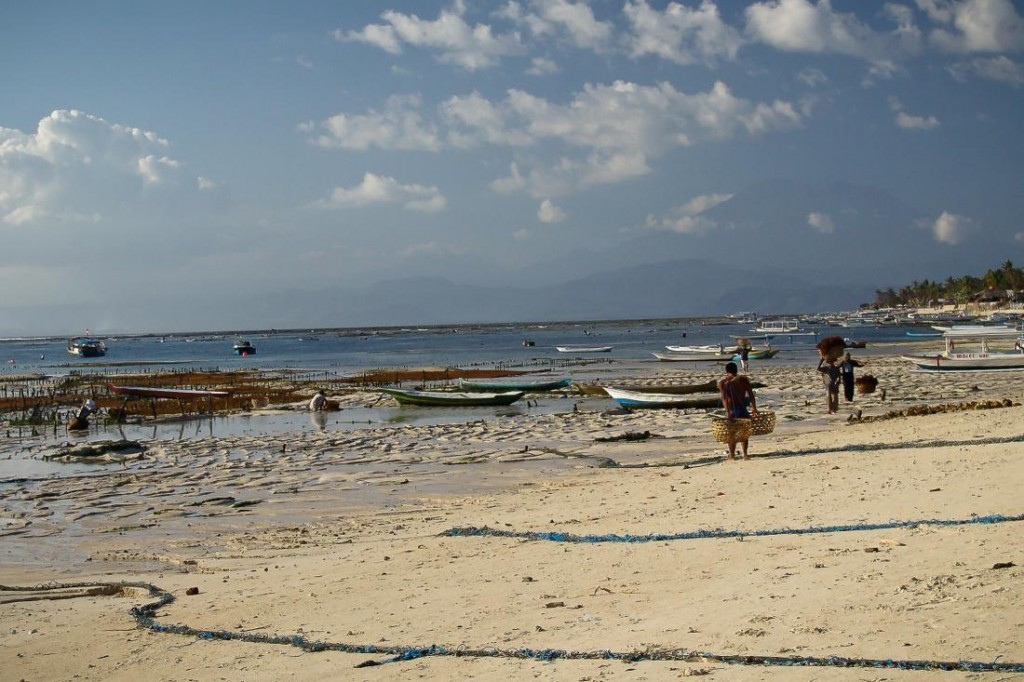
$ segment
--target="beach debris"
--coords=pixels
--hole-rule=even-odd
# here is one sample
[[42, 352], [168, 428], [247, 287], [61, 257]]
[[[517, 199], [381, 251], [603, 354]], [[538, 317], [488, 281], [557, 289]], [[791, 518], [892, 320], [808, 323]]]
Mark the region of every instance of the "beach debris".
[[545, 608], [560, 608], [565, 607], [565, 601], [555, 601], [553, 602], [549, 602], [545, 604]]
[[118, 463], [141, 458], [147, 448], [138, 441], [122, 440], [112, 441], [101, 441], [73, 445], [67, 442], [55, 452], [43, 454], [42, 459], [49, 461], [55, 461], [65, 463], [78, 463], [82, 462], [97, 463]]
[[621, 442], [619, 441], [633, 442], [644, 441], [654, 437], [650, 431], [636, 432], [630, 432], [628, 431], [619, 435], [595, 438], [595, 442]]
[[194, 596], [199, 594], [199, 588], [197, 587], [191, 587], [186, 589], [185, 594], [189, 596]]
[[992, 567], [992, 569], [996, 570], [1010, 568], [1017, 566], [1012, 562], [996, 562]]

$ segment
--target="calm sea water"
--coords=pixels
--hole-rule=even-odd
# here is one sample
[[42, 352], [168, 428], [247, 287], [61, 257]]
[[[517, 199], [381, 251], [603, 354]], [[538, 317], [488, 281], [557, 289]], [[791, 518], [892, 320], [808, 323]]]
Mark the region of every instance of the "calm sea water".
[[[88, 359], [68, 355], [64, 338], [0, 339], [0, 377], [34, 373], [59, 376], [78, 371], [110, 374], [178, 369], [231, 369], [292, 370], [353, 375], [365, 370], [430, 367], [501, 368], [554, 372], [581, 381], [613, 381], [617, 374], [633, 374], [642, 365], [706, 370], [716, 366], [710, 363], [661, 364], [651, 355], [669, 345], [735, 344], [735, 336], [755, 337], [748, 324], [712, 324], [699, 320], [659, 320], [533, 325], [505, 325], [365, 331], [253, 332], [234, 334], [106, 337], [107, 356]], [[104, 425], [98, 420], [88, 432], [69, 434], [61, 429], [8, 429], [3, 442], [17, 452], [0, 458], [0, 479], [68, 475], [93, 470], [95, 465], [72, 465], [41, 461], [38, 451], [69, 440], [80, 442], [121, 438], [163, 440], [345, 430], [380, 426], [458, 423], [528, 414], [569, 412], [575, 409], [598, 410], [616, 407], [609, 398], [585, 398], [558, 393], [506, 407], [438, 408], [372, 406], [319, 415], [300, 412], [198, 417], [157, 423]], [[817, 357], [815, 342], [826, 336], [837, 335], [867, 342], [868, 348], [854, 352], [861, 356], [892, 352], [891, 343], [910, 341], [905, 327], [848, 327], [816, 327], [817, 336], [776, 335], [770, 343], [781, 351], [772, 364], [815, 364]], [[554, 348], [563, 345], [612, 346], [612, 352], [596, 354], [563, 354]], [[243, 337], [258, 348], [254, 356], [236, 357], [232, 345]], [[527, 338], [536, 345], [523, 346]]]
[[[388, 368], [501, 366], [516, 369], [560, 368], [574, 357], [614, 361], [655, 361], [651, 352], [663, 352], [666, 345], [735, 344], [735, 336], [755, 336], [747, 324], [709, 324], [700, 320], [445, 327], [356, 331], [266, 332], [210, 335], [118, 336], [104, 338], [109, 352], [102, 358], [78, 358], [67, 353], [64, 338], [0, 339], [0, 372], [9, 374], [39, 373], [59, 375], [78, 370], [111, 373], [169, 368], [235, 369], [239, 368], [319, 370], [350, 374], [369, 369]], [[825, 336], [838, 335], [868, 342], [868, 348], [857, 353], [873, 355], [872, 343], [907, 341], [906, 328], [895, 326], [850, 328], [818, 326], [818, 337], [777, 335], [770, 343], [783, 351], [775, 360], [782, 362], [804, 362], [813, 357], [815, 341]], [[566, 345], [613, 346], [611, 353], [582, 355], [558, 353], [554, 347]], [[257, 354], [241, 358], [233, 353], [232, 345], [243, 337], [257, 347]], [[534, 347], [523, 346], [525, 340], [534, 341]]]

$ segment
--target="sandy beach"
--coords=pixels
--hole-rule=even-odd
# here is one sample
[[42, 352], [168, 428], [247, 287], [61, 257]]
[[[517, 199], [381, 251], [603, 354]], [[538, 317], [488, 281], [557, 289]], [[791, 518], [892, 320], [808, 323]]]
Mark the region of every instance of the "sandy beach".
[[[1004, 680], [1012, 673], [777, 665], [800, 657], [921, 661], [1024, 663], [1021, 521], [943, 525], [905, 522], [1021, 515], [1024, 466], [1020, 372], [925, 375], [891, 354], [873, 358], [860, 372], [878, 377], [879, 389], [826, 416], [823, 387], [814, 368], [752, 362], [750, 376], [764, 383], [757, 400], [778, 414], [776, 432], [751, 440], [751, 461], [726, 461], [704, 411], [619, 411], [606, 399], [563, 397], [565, 410], [462, 424], [375, 427], [345, 431], [143, 442], [146, 450], [94, 473], [44, 480], [8, 480], [0, 488], [0, 584], [36, 590], [0, 591], [0, 671], [11, 680], [197, 680], [414, 679], [673, 680], [693, 675], [723, 680]], [[634, 659], [541, 660], [508, 656], [424, 656], [394, 662], [390, 653], [321, 651], [256, 640], [265, 635], [359, 646], [505, 651], [634, 652]], [[449, 536], [450, 528], [485, 528], [501, 531], [607, 536], [788, 529], [828, 531], [616, 542], [569, 542], [485, 533]], [[142, 629], [130, 609], [157, 600], [140, 586], [91, 592], [85, 584], [148, 583], [175, 597], [155, 610], [155, 623], [222, 634], [201, 637]], [[629, 384], [698, 383], [718, 376], [715, 372], [651, 364]], [[337, 395], [344, 409], [372, 403], [378, 392]], [[648, 432], [643, 440], [595, 440]], [[891, 523], [896, 527], [862, 530], [856, 526]]]

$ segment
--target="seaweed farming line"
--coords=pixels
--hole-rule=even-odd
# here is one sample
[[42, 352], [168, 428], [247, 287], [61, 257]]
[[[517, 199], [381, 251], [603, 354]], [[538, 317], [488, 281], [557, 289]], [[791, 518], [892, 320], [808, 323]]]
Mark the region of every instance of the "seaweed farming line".
[[521, 531], [497, 529], [486, 526], [455, 527], [439, 533], [440, 537], [496, 537], [571, 543], [607, 543], [611, 542], [636, 543], [683, 540], [764, 537], [787, 535], [804, 535], [859, 531], [885, 530], [901, 528], [914, 528], [922, 526], [943, 526], [948, 527], [981, 524], [995, 524], [1024, 521], [1024, 514], [1009, 516], [998, 514], [960, 519], [926, 519], [807, 527], [747, 530], [705, 529], [678, 533], [633, 535], [628, 534], [583, 535], [552, 531]]
[[413, 660], [427, 657], [498, 658], [541, 661], [572, 660], [617, 660], [627, 662], [649, 661], [716, 662], [731, 665], [785, 667], [828, 667], [973, 672], [997, 672], [1024, 673], [1024, 663], [992, 661], [907, 659], [880, 659], [832, 656], [779, 656], [748, 654], [725, 654], [681, 648], [652, 648], [631, 651], [516, 648], [515, 649], [454, 647], [433, 644], [425, 646], [359, 644], [313, 640], [299, 634], [283, 635], [270, 635], [232, 630], [216, 630], [196, 628], [186, 625], [165, 625], [156, 621], [157, 611], [175, 601], [172, 593], [151, 583], [141, 582], [83, 582], [79, 583], [53, 583], [33, 587], [0, 585], [0, 592], [38, 592], [52, 590], [87, 589], [85, 596], [99, 596], [123, 593], [124, 589], [144, 589], [156, 600], [130, 609], [138, 627], [158, 633], [188, 636], [207, 641], [239, 641], [249, 643], [293, 646], [309, 653], [329, 651], [357, 654], [387, 655], [387, 660], [362, 662], [355, 667]]

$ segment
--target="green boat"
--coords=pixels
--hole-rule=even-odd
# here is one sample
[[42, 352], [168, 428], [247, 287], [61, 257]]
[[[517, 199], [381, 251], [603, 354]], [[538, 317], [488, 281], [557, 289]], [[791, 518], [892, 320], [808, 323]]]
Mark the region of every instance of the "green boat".
[[382, 392], [393, 397], [402, 405], [455, 407], [472, 406], [493, 406], [510, 405], [525, 396], [525, 391], [509, 391], [497, 393], [426, 391], [389, 388], [382, 388]]
[[569, 387], [571, 383], [571, 378], [523, 380], [512, 379], [498, 380], [473, 380], [462, 378], [459, 381], [459, 386], [463, 391], [478, 392], [505, 392], [510, 391], [541, 392], [561, 389]]

